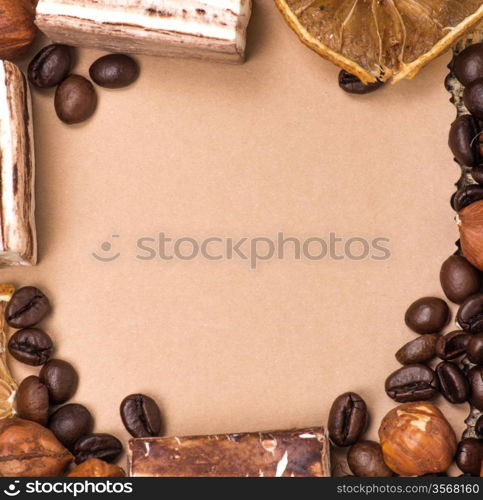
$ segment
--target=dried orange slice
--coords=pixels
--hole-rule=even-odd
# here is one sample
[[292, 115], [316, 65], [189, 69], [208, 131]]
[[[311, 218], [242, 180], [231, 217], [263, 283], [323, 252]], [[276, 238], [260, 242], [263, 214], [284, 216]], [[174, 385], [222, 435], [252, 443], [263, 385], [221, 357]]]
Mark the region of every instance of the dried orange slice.
[[14, 292], [14, 286], [7, 284], [0, 284], [0, 419], [8, 418], [14, 415], [14, 402], [17, 386], [10, 372], [7, 362], [7, 346], [8, 328], [5, 321], [5, 309]]
[[288, 22], [302, 42], [322, 56], [358, 77], [365, 83], [373, 82], [379, 79], [385, 81], [392, 77], [394, 82], [407, 78], [413, 78], [423, 66], [447, 49], [466, 31], [483, 19], [483, 0], [274, 0]]

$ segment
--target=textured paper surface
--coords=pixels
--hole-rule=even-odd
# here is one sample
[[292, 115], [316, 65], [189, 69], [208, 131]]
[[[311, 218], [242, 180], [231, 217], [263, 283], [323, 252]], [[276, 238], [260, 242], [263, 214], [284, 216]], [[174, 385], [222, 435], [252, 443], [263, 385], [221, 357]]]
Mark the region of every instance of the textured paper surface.
[[[133, 87], [120, 91], [99, 91], [99, 110], [87, 124], [68, 128], [56, 119], [51, 91], [33, 94], [36, 132], [39, 263], [36, 268], [0, 270], [2, 280], [38, 285], [50, 295], [55, 311], [43, 325], [56, 342], [58, 356], [74, 362], [82, 379], [75, 401], [86, 404], [96, 416], [96, 429], [127, 438], [117, 411], [121, 399], [131, 392], [147, 392], [159, 401], [166, 419], [166, 435], [189, 435], [325, 425], [332, 399], [350, 389], [364, 396], [372, 414], [368, 436], [375, 439], [381, 418], [394, 404], [383, 391], [385, 377], [398, 366], [393, 354], [403, 344], [416, 336], [404, 326], [403, 315], [410, 302], [424, 295], [442, 296], [438, 276], [441, 263], [452, 251], [457, 234], [449, 199], [459, 172], [446, 145], [449, 126], [456, 113], [443, 86], [449, 54], [432, 63], [415, 79], [361, 98], [345, 95], [337, 86], [337, 69], [300, 44], [270, 1], [257, 0], [250, 29], [247, 64], [237, 67], [187, 60], [140, 58], [142, 76]], [[275, 237], [279, 231], [301, 238], [336, 234], [341, 237], [389, 238], [392, 257], [385, 261], [295, 261], [291, 258], [264, 262], [254, 271], [243, 261], [137, 261], [134, 241], [141, 236], [155, 236], [160, 230], [174, 237]], [[99, 262], [90, 255], [115, 233], [122, 236], [113, 242], [122, 257], [110, 263]], [[440, 397], [438, 401], [460, 434], [468, 405], [451, 408]], [[84, 75], [100, 51], [80, 50], [77, 71]], [[37, 373], [14, 364], [15, 374]]]

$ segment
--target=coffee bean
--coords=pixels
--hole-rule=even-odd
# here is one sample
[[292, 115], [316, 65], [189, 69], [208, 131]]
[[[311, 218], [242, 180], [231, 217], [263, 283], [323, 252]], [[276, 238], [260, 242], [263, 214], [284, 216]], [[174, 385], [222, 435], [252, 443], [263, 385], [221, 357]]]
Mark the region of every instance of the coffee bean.
[[419, 364], [411, 364], [403, 367], [395, 371], [386, 379], [385, 386], [385, 390], [389, 397], [400, 403], [417, 401], [430, 399], [435, 396], [439, 387], [437, 378], [433, 370], [425, 365]]
[[458, 212], [472, 203], [479, 201], [483, 199], [483, 186], [472, 184], [465, 187], [461, 188], [455, 193], [453, 201], [453, 206], [454, 210]]
[[81, 438], [90, 432], [93, 424], [93, 419], [89, 410], [82, 405], [78, 404], [68, 404], [57, 409], [50, 417], [48, 425], [49, 429], [54, 433], [58, 440], [68, 448], [75, 444]]
[[469, 396], [469, 384], [463, 372], [458, 366], [451, 362], [443, 361], [437, 365], [435, 371], [438, 378], [441, 393], [450, 403], [459, 404], [466, 402]]
[[466, 351], [468, 358], [472, 363], [479, 365], [483, 365], [483, 332], [470, 336]]
[[71, 70], [72, 64], [71, 50], [68, 46], [60, 44], [53, 44], [43, 48], [34, 58], [31, 62], [28, 68], [28, 77], [30, 82], [37, 87], [42, 88], [47, 88], [56, 86], [62, 82], [67, 76]]
[[155, 437], [159, 435], [161, 431], [162, 422], [160, 410], [155, 401], [149, 397], [141, 394], [134, 394], [126, 397], [122, 402], [120, 409], [122, 421], [128, 432], [134, 437]]
[[441, 285], [445, 294], [449, 300], [455, 303], [460, 304], [470, 296], [478, 292], [481, 287], [481, 273], [462, 256], [452, 255], [443, 263], [440, 272], [440, 279]]
[[398, 350], [396, 354], [396, 358], [401, 364], [405, 365], [417, 363], [424, 363], [429, 361], [435, 357], [436, 353], [436, 343], [440, 336], [437, 334], [425, 334], [407, 343]]
[[348, 392], [337, 397], [332, 405], [329, 415], [328, 426], [329, 436], [332, 442], [338, 446], [349, 446], [357, 442], [366, 428], [367, 422], [367, 409], [366, 404], [362, 398], [356, 393]]
[[17, 331], [10, 339], [8, 345], [9, 352], [14, 358], [23, 363], [33, 366], [38, 366], [43, 364], [49, 360], [53, 351], [53, 343], [49, 335], [42, 330], [37, 328], [29, 328]]
[[465, 88], [463, 94], [463, 100], [466, 107], [470, 113], [478, 119], [483, 120], [483, 77], [474, 81]]
[[94, 434], [89, 434], [82, 437], [75, 443], [74, 449], [75, 461], [77, 465], [89, 459], [95, 458], [103, 460], [107, 462], [114, 462], [120, 455], [123, 449], [122, 443], [113, 435], [101, 433]]
[[476, 434], [480, 439], [483, 438], [483, 413], [478, 419], [476, 422], [475, 427], [475, 432]]
[[54, 101], [56, 112], [60, 120], [67, 124], [74, 124], [82, 122], [91, 117], [95, 111], [97, 104], [97, 95], [92, 83], [83, 77], [78, 75], [71, 75], [60, 84], [57, 88]]
[[483, 293], [478, 293], [471, 296], [462, 303], [457, 314], [457, 322], [462, 328], [464, 330], [470, 333], [476, 333], [483, 332]]
[[470, 386], [470, 401], [473, 406], [480, 411], [483, 412], [483, 366], [475, 366], [469, 371], [468, 375], [468, 379]]
[[471, 167], [478, 165], [480, 158], [479, 152], [477, 148], [477, 141], [474, 139], [479, 135], [480, 129], [476, 119], [470, 115], [461, 115], [451, 125], [448, 144], [453, 154], [460, 165]]
[[[483, 183], [483, 167], [481, 164], [480, 166], [474, 167], [471, 170], [471, 175], [474, 180], [480, 185], [482, 185]], [[481, 135], [481, 133], [479, 137], [483, 137]]]
[[460, 330], [456, 330], [438, 338], [436, 345], [436, 354], [440, 359], [448, 361], [453, 360], [465, 354], [470, 339], [470, 335], [464, 331]]
[[453, 71], [457, 79], [465, 86], [467, 86], [476, 80], [483, 77], [483, 43], [479, 43], [471, 45], [461, 52], [454, 60], [452, 66]]
[[22, 381], [18, 388], [16, 398], [16, 403], [17, 415], [21, 418], [33, 421], [45, 426], [48, 422], [49, 410], [49, 398], [47, 389], [44, 384], [41, 383], [38, 377], [34, 376], [29, 376]]
[[349, 451], [347, 458], [348, 464], [352, 472], [358, 477], [389, 477], [393, 475], [393, 473], [387, 466], [384, 461], [381, 446], [377, 443], [373, 441], [361, 441], [361, 442], [354, 444]]
[[102, 87], [115, 89], [125, 87], [133, 83], [139, 77], [139, 67], [136, 61], [132, 58], [126, 55], [120, 54], [110, 54], [100, 58], [94, 62], [90, 68], [89, 72], [92, 79], [95, 83]]
[[7, 323], [12, 327], [18, 329], [31, 327], [43, 320], [50, 311], [50, 304], [48, 298], [37, 288], [29, 286], [17, 290], [12, 297], [7, 306], [5, 314]]
[[339, 74], [339, 85], [341, 89], [348, 93], [361, 95], [370, 93], [381, 88], [384, 84], [384, 82], [378, 81], [367, 84], [365, 84], [356, 76], [351, 74], [345, 70], [341, 70]]
[[462, 472], [475, 476], [479, 476], [483, 457], [483, 441], [473, 438], [464, 438], [458, 445], [456, 456], [456, 463]]
[[77, 388], [78, 382], [78, 374], [72, 365], [65, 361], [57, 359], [52, 359], [43, 366], [39, 374], [40, 380], [45, 384], [48, 389], [51, 402], [54, 404], [60, 404], [65, 402], [73, 396]]
[[434, 297], [423, 297], [410, 305], [405, 315], [405, 319], [406, 325], [414, 331], [421, 334], [436, 333], [440, 332], [450, 319], [450, 312], [446, 303], [441, 299]]

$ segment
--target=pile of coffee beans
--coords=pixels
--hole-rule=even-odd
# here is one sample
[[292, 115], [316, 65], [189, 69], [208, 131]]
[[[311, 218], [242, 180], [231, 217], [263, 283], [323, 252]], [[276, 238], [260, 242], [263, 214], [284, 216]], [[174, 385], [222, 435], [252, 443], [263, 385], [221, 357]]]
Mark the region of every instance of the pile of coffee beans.
[[[77, 372], [71, 364], [64, 360], [53, 358], [54, 344], [50, 336], [37, 326], [51, 311], [50, 301], [44, 293], [36, 287], [29, 286], [18, 289], [7, 306], [5, 315], [8, 325], [18, 330], [11, 336], [8, 345], [8, 350], [13, 357], [24, 364], [41, 368], [39, 374], [26, 377], [19, 385], [16, 397], [16, 410], [19, 417], [36, 422], [50, 429], [61, 443], [74, 455], [76, 465], [94, 458], [110, 463], [117, 460], [123, 451], [123, 446], [120, 440], [112, 435], [104, 433], [93, 433], [94, 420], [90, 411], [83, 405], [76, 403], [67, 403], [74, 395], [78, 387], [79, 379]], [[128, 432], [135, 437], [153, 437], [161, 435], [163, 424], [160, 410], [154, 399], [142, 394], [132, 394], [123, 400], [120, 407], [121, 418]]]
[[[33, 86], [40, 89], [56, 88], [54, 103], [56, 112], [60, 120], [67, 124], [77, 124], [89, 119], [95, 112], [97, 105], [97, 95], [94, 85], [86, 77], [76, 74], [71, 74], [74, 64], [74, 48], [60, 44], [53, 44], [45, 47], [37, 54], [31, 62], [28, 69], [28, 78]], [[93, 63], [89, 71], [91, 79], [100, 87], [115, 89], [125, 87], [133, 83], [139, 77], [139, 67], [136, 61], [127, 55], [119, 54], [110, 54], [100, 58]]]

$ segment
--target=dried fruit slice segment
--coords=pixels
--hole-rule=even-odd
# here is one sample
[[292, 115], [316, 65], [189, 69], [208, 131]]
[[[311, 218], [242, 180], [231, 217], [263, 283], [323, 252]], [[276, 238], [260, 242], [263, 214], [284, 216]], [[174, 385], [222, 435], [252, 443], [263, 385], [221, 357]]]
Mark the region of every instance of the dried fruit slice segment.
[[0, 419], [8, 418], [14, 415], [13, 404], [17, 386], [10, 373], [7, 363], [6, 355], [7, 345], [7, 328], [5, 320], [5, 309], [14, 292], [14, 286], [6, 284], [0, 284]]
[[358, 77], [365, 83], [373, 82], [377, 79], [386, 80], [392, 77], [394, 81], [414, 77], [422, 67], [449, 47], [465, 32], [483, 18], [483, 5], [482, 0], [274, 0], [289, 24], [303, 42], [322, 56]]

